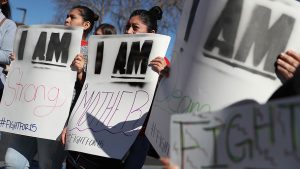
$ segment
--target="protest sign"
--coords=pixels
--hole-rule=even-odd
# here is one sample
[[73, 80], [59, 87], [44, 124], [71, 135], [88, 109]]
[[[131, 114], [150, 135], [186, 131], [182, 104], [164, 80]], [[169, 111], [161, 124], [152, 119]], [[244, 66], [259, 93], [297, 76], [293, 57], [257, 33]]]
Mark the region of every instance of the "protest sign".
[[66, 145], [66, 149], [112, 158], [121, 159], [131, 146], [139, 132], [150, 108], [154, 94], [158, 78], [158, 73], [154, 72], [149, 65], [150, 61], [156, 57], [165, 55], [171, 37], [155, 34], [138, 34], [136, 35], [123, 35], [91, 36], [89, 42], [89, 52], [87, 74], [81, 93], [71, 114], [68, 126]]
[[172, 59], [170, 77], [162, 80], [156, 94], [154, 101], [151, 115], [146, 132], [147, 136], [161, 156], [167, 156], [169, 148], [169, 123], [170, 115], [183, 112], [196, 113], [218, 110], [232, 103], [245, 99], [254, 99], [260, 103], [264, 103], [281, 83], [275, 73], [274, 63], [278, 55], [288, 49], [292, 49], [300, 51], [300, 41], [298, 37], [300, 32], [299, 12], [300, 10], [299, 2], [286, 0], [226, 0], [222, 1], [216, 0], [195, 0], [191, 1], [186, 1], [176, 39], [175, 50]]
[[12, 65], [6, 81], [0, 108], [0, 130], [24, 135], [49, 139], [55, 140], [60, 134], [64, 126], [66, 120], [68, 116], [73, 94], [73, 88], [76, 78], [76, 72], [72, 71], [70, 67], [73, 59], [80, 51], [80, 44], [83, 30], [81, 28], [50, 25], [36, 25], [34, 26], [20, 26], [17, 31], [14, 49], [16, 55], [16, 59]]
[[172, 160], [181, 166], [181, 169], [204, 168], [228, 168], [232, 169], [249, 168], [284, 168], [295, 169], [299, 168], [300, 161], [299, 156], [300, 134], [299, 136], [300, 118], [300, 97], [284, 99], [262, 105], [251, 103], [227, 108], [217, 112], [196, 115], [190, 114], [180, 114], [172, 116], [171, 129], [171, 154]]

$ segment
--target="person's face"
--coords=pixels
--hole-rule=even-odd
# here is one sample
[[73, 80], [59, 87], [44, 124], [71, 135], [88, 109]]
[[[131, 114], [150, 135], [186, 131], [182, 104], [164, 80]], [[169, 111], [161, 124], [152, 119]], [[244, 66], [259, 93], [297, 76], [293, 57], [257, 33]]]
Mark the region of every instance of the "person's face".
[[98, 29], [95, 33], [95, 35], [103, 35], [102, 29]]
[[2, 6], [3, 5], [8, 3], [8, 0], [0, 0]]
[[146, 33], [148, 33], [147, 27], [148, 26], [144, 24], [141, 19], [140, 16], [136, 15], [136, 16], [131, 17], [127, 23], [125, 32], [127, 34]]
[[65, 21], [65, 26], [83, 26], [84, 22], [83, 18], [80, 14], [80, 11], [79, 10], [75, 8], [76, 9], [72, 9], [68, 14]]

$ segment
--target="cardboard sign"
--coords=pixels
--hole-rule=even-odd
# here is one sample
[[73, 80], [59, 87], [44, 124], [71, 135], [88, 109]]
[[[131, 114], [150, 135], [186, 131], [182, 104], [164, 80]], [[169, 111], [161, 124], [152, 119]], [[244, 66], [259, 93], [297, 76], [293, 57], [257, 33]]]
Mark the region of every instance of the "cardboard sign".
[[171, 125], [171, 154], [172, 160], [181, 166], [181, 169], [204, 168], [228, 168], [232, 169], [251, 168], [286, 168], [295, 169], [299, 168], [300, 161], [299, 157], [300, 139], [299, 135], [300, 119], [300, 98], [296, 97], [277, 101], [262, 105], [251, 103], [228, 108], [221, 111], [196, 115], [189, 114], [173, 115]]
[[231, 104], [244, 99], [253, 99], [260, 103], [264, 103], [270, 96], [281, 84], [275, 73], [274, 63], [278, 55], [288, 49], [293, 49], [300, 52], [300, 41], [298, 37], [300, 30], [299, 14], [300, 9], [299, 2], [288, 0], [276, 0], [272, 1], [266, 0], [194, 0], [190, 1], [186, 1], [182, 16], [180, 25], [177, 36], [175, 47], [175, 51], [172, 58], [170, 77], [162, 80], [158, 89], [153, 105], [151, 116], [148, 125], [146, 133], [149, 139], [161, 156], [167, 156], [169, 148], [169, 119], [172, 114], [188, 112], [197, 114], [202, 112], [219, 110]]
[[82, 29], [51, 25], [37, 25], [35, 26], [20, 26], [17, 31], [15, 43], [15, 49], [16, 59], [12, 65], [6, 81], [0, 108], [0, 130], [13, 133], [30, 136], [55, 140], [60, 135], [68, 116], [73, 94], [73, 89], [76, 78], [76, 72], [72, 71], [70, 67], [73, 59], [80, 51], [80, 46], [82, 35]]
[[152, 103], [153, 98], [158, 78], [158, 73], [154, 72], [149, 65], [150, 61], [156, 57], [165, 55], [171, 37], [155, 34], [139, 34], [136, 35], [91, 36], [89, 42], [89, 52], [87, 74], [84, 86], [74, 108], [69, 121], [67, 135], [67, 141], [66, 148], [69, 150], [78, 151], [101, 156], [121, 159], [125, 154], [133, 143], [141, 128]]

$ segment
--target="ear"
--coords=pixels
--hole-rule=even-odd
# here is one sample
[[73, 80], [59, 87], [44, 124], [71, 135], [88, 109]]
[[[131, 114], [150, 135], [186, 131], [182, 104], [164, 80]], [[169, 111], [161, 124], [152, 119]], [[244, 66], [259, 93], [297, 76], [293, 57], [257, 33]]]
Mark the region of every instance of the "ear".
[[86, 30], [90, 28], [91, 27], [91, 23], [88, 21], [84, 21], [83, 26], [84, 30]]
[[1, 4], [3, 5], [8, 3], [8, 0], [1, 0]]

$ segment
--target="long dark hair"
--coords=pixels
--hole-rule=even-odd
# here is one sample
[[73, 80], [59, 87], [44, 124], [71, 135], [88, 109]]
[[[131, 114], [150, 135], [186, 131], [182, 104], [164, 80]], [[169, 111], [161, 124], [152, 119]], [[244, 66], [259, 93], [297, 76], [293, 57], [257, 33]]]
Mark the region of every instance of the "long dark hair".
[[77, 5], [79, 6], [75, 6], [70, 10], [77, 9], [80, 11], [80, 15], [82, 16], [84, 21], [89, 21], [91, 25], [88, 29], [84, 31], [84, 34], [87, 35], [91, 32], [94, 26], [95, 20], [96, 22], [99, 18], [100, 17], [96, 14], [89, 8], [85, 6]]
[[1, 4], [0, 2], [1, 11], [4, 15], [5, 17], [10, 19], [11, 17], [11, 9], [8, 1], [7, 3], [6, 3], [2, 5], [2, 0], [0, 0]]
[[132, 18], [134, 16], [140, 16], [141, 19], [144, 24], [147, 25], [147, 29], [148, 33], [149, 33], [153, 31], [157, 32], [157, 21], [162, 19], [162, 15], [163, 13], [162, 9], [158, 6], [154, 6], [149, 10], [140, 9], [136, 10], [131, 13], [130, 18]]

